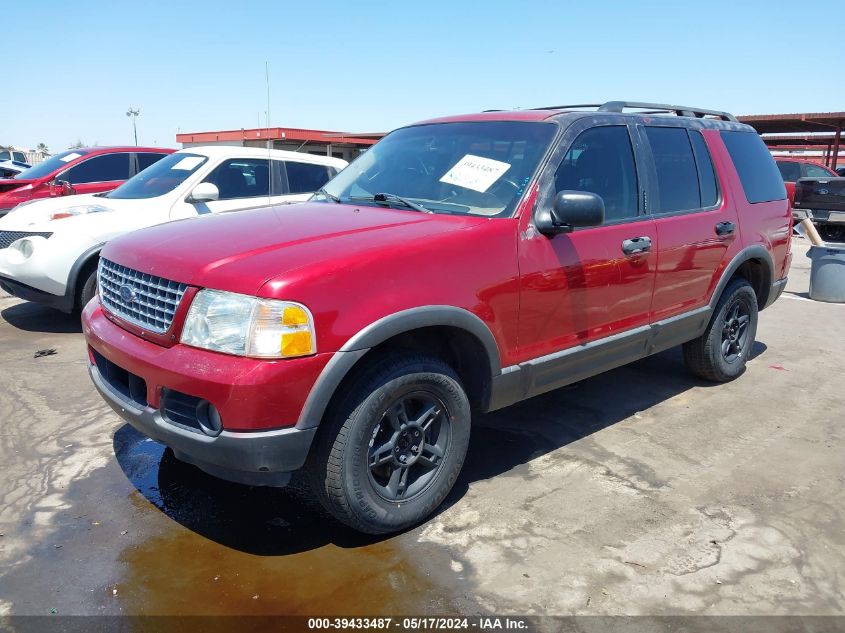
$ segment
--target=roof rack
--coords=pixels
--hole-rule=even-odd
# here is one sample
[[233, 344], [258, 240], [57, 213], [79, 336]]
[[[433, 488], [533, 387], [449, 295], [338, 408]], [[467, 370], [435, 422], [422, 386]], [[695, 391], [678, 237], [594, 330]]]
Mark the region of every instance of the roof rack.
[[650, 110], [644, 114], [655, 114], [665, 112], [673, 112], [678, 116], [700, 118], [711, 116], [727, 121], [737, 121], [735, 116], [727, 112], [675, 105], [640, 102], [616, 101], [610, 101], [603, 104], [585, 104], [567, 105], [533, 108], [537, 110], [551, 110], [564, 109], [595, 108], [600, 112], [622, 113], [626, 109]]

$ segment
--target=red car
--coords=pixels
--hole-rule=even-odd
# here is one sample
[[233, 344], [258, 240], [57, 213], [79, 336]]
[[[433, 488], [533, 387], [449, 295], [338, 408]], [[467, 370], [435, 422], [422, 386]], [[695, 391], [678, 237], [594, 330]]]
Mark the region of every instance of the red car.
[[791, 209], [794, 203], [795, 183], [801, 178], [826, 178], [839, 176], [836, 172], [821, 164], [813, 161], [800, 159], [780, 157], [776, 157], [775, 161], [783, 179], [787, 190], [788, 199]]
[[[754, 343], [759, 313], [782, 293], [790, 263], [790, 212], [779, 170], [758, 133], [726, 113], [653, 104], [610, 102], [593, 111], [557, 108], [475, 114], [428, 121], [393, 131], [322, 188], [310, 203], [201, 217], [138, 231], [107, 243], [100, 256], [99, 295], [82, 311], [92, 381], [116, 413], [146, 435], [171, 447], [177, 457], [221, 478], [256, 485], [285, 485], [295, 470], [307, 477], [321, 502], [336, 518], [361, 531], [379, 533], [402, 529], [421, 520], [438, 508], [459, 475], [469, 441], [472, 410], [492, 411], [681, 344], [691, 373], [711, 381], [729, 381], [742, 373]], [[678, 116], [626, 112], [630, 108], [668, 111]]]
[[10, 179], [0, 179], [0, 216], [5, 215], [10, 209], [23, 202], [40, 198], [109, 191], [115, 188], [131, 177], [175, 150], [159, 148], [133, 147], [94, 147], [88, 148], [71, 149], [51, 157], [47, 160], [28, 169]]

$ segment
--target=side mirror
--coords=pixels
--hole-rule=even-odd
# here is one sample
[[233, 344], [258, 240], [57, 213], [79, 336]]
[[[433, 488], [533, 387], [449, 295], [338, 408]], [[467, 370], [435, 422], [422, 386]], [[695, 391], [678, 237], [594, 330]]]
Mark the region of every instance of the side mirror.
[[73, 188], [68, 181], [57, 178], [51, 184], [51, 195], [57, 196], [72, 195], [74, 192]]
[[219, 190], [217, 186], [209, 182], [204, 182], [199, 184], [193, 189], [188, 197], [187, 201], [195, 203], [215, 201], [219, 199]]
[[552, 207], [545, 218], [538, 218], [538, 227], [543, 233], [550, 234], [569, 232], [575, 228], [582, 227], [599, 226], [604, 223], [605, 210], [602, 198], [597, 194], [583, 191], [563, 190], [556, 194]]

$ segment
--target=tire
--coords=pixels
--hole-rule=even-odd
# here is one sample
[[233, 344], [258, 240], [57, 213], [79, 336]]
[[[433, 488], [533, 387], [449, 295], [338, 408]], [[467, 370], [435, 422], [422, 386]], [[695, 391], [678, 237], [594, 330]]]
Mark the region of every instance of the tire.
[[748, 281], [743, 278], [735, 278], [727, 286], [721, 296], [709, 324], [702, 336], [683, 345], [684, 359], [689, 370], [698, 377], [715, 382], [725, 382], [735, 379], [744, 372], [747, 361], [755, 340], [758, 318], [758, 307], [756, 295]]
[[466, 393], [453, 369], [438, 358], [407, 354], [382, 359], [365, 369], [343, 388], [344, 394], [322, 422], [306, 466], [312, 489], [326, 510], [344, 524], [364, 533], [383, 534], [399, 531], [423, 520], [437, 508], [452, 488], [463, 465], [470, 436], [471, 410]]
[[92, 271], [87, 272], [87, 277], [84, 277], [84, 281], [77, 295], [77, 301], [75, 307], [76, 311], [81, 311], [94, 296], [97, 290], [97, 271], [95, 267]]

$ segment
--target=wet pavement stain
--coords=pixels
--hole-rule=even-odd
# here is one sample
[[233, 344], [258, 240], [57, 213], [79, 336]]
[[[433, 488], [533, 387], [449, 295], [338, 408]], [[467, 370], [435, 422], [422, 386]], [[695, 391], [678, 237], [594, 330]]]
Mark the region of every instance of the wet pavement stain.
[[141, 509], [150, 502], [173, 521], [162, 533], [126, 547], [118, 557], [124, 572], [113, 588], [123, 613], [164, 615], [198, 613], [209, 615], [342, 615], [456, 614], [466, 610], [425, 571], [438, 557], [448, 570], [449, 556], [423, 544], [398, 545], [401, 539], [411, 540], [412, 535], [381, 539], [352, 532], [318, 510], [300, 491], [245, 486], [221, 481], [177, 460], [170, 450], [139, 435], [129, 427], [121, 427], [114, 436], [116, 460], [138, 492], [130, 494], [132, 504]]

